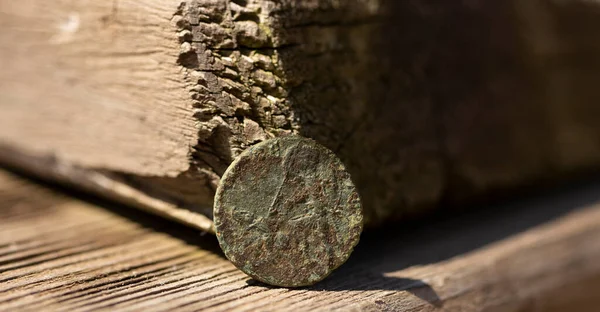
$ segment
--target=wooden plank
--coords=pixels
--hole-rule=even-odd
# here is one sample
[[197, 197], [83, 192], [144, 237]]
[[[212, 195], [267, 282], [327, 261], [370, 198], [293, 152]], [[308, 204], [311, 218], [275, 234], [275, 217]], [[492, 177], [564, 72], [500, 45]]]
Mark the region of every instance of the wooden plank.
[[[575, 0], [433, 2], [373, 0], [268, 1], [128, 0], [101, 1], [81, 0], [0, 0], [0, 144], [2, 164], [29, 159], [34, 163], [57, 162], [80, 173], [65, 180], [84, 179], [76, 185], [91, 185], [85, 171], [119, 188], [101, 187], [95, 190], [111, 197], [146, 196], [145, 206], [160, 212], [164, 206], [195, 211], [210, 217], [214, 191], [222, 173], [239, 153], [257, 142], [289, 132], [313, 138], [336, 152], [350, 171], [364, 204], [368, 225], [428, 212], [444, 203], [459, 203], [499, 191], [511, 190], [600, 166], [600, 151], [597, 104], [600, 93], [594, 82], [600, 79], [600, 47], [594, 39], [600, 31], [598, 2]], [[133, 192], [121, 193], [120, 186], [132, 188]], [[45, 174], [56, 177], [51, 166]]]
[[27, 172], [47, 181], [52, 181], [87, 192], [133, 207], [176, 221], [180, 223], [206, 232], [214, 233], [214, 225], [212, 219], [207, 216], [212, 215], [212, 207], [202, 210], [186, 209], [170, 202], [156, 198], [128, 184], [121, 179], [112, 175], [87, 169], [57, 158], [51, 158], [35, 156], [14, 149], [9, 146], [3, 146], [0, 142], [0, 158], [5, 165], [22, 172]]
[[78, 166], [117, 170], [144, 175], [161, 175], [174, 176], [188, 169], [190, 149], [197, 140], [197, 131], [192, 114], [192, 101], [180, 81], [183, 74], [174, 62], [179, 52], [178, 38], [170, 20], [179, 4], [178, 0], [158, 1], [55, 1], [0, 1], [0, 43], [0, 66], [4, 69], [0, 75], [0, 102], [2, 107], [0, 141], [39, 155], [54, 156]]
[[108, 310], [131, 311], [190, 311], [204, 309], [215, 311], [284, 311], [337, 310], [376, 311], [384, 310], [407, 311], [595, 311], [600, 299], [597, 295], [600, 281], [600, 184], [585, 185], [542, 198], [529, 199], [448, 220], [441, 220], [406, 229], [389, 229], [366, 233], [350, 261], [323, 282], [315, 286], [299, 289], [273, 288], [252, 281], [223, 257], [214, 237], [158, 218], [89, 197], [74, 198], [3, 171], [0, 176], [0, 311]]

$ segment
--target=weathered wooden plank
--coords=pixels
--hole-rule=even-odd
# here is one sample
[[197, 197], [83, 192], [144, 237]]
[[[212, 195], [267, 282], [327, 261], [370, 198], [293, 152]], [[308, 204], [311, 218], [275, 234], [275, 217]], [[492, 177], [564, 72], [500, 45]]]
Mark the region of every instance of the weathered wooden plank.
[[194, 310], [229, 311], [391, 310], [400, 311], [559, 311], [569, 310], [594, 311], [598, 305], [600, 281], [600, 194], [598, 184], [586, 185], [544, 198], [532, 199], [445, 221], [441, 220], [402, 231], [391, 229], [367, 233], [350, 261], [325, 281], [313, 287], [298, 289], [274, 288], [253, 282], [223, 257], [214, 237], [152, 216], [125, 209], [93, 198], [76, 199], [2, 171], [0, 178], [0, 311], [64, 310], [77, 311], [102, 310], [138, 311]]
[[[198, 120], [193, 117], [195, 111], [187, 86], [186, 73], [177, 62], [181, 44], [175, 23], [180, 1], [55, 1], [0, 1], [0, 65], [3, 69], [0, 76], [0, 141], [3, 163], [20, 166], [36, 174], [52, 178], [155, 211], [159, 214], [175, 217], [185, 223], [209, 230], [212, 222], [205, 217], [182, 209], [175, 203], [128, 184], [109, 173], [116, 172], [152, 178], [158, 177], [172, 179], [189, 170], [192, 151], [198, 140]], [[199, 210], [212, 200], [211, 180], [219, 179], [208, 171], [194, 170], [194, 198], [203, 198]]]
[[[270, 137], [292, 132], [313, 138], [336, 152], [350, 171], [363, 201], [369, 225], [431, 210], [442, 202], [459, 203], [500, 190], [512, 190], [542, 180], [599, 167], [600, 151], [597, 110], [600, 48], [593, 39], [600, 32], [598, 3], [576, 0], [435, 2], [375, 0], [268, 1], [264, 0], [165, 1], [151, 0], [135, 1], [1, 0], [0, 5], [0, 111], [0, 142], [11, 149], [0, 162], [28, 159], [38, 162], [56, 161], [81, 173], [76, 178], [86, 179], [85, 172], [133, 189], [133, 202], [146, 195], [145, 206], [159, 211], [165, 206], [192, 210], [210, 216], [212, 197], [220, 176], [233, 158], [250, 145]], [[123, 198], [119, 191], [100, 187], [99, 192]]]
[[188, 169], [190, 149], [197, 141], [197, 131], [192, 114], [192, 102], [181, 82], [183, 73], [175, 63], [179, 50], [178, 38], [171, 20], [180, 1], [57, 1], [0, 1], [0, 28], [0, 65], [3, 69], [0, 75], [1, 141], [25, 149], [39, 155], [54, 156], [79, 166], [117, 170], [143, 175], [159, 175], [174, 176]]
[[182, 208], [171, 202], [156, 198], [128, 184], [116, 176], [87, 169], [57, 158], [40, 157], [17, 150], [9, 146], [3, 146], [0, 142], [0, 158], [6, 166], [32, 174], [47, 181], [53, 181], [109, 199], [129, 206], [138, 208], [160, 216], [165, 217], [194, 228], [207, 232], [215, 233], [212, 219], [208, 217], [212, 214], [211, 210], [204, 209], [200, 211]]

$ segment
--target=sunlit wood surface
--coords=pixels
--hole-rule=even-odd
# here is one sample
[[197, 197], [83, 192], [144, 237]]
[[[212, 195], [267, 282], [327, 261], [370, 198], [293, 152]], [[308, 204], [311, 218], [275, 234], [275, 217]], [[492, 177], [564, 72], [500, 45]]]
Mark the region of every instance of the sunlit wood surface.
[[538, 199], [524, 199], [516, 203], [484, 209], [488, 213], [465, 214], [452, 219], [375, 231], [366, 234], [348, 263], [323, 282], [313, 287], [298, 289], [274, 288], [252, 281], [223, 257], [214, 237], [138, 211], [30, 181], [6, 171], [0, 171], [0, 311], [102, 310], [119, 311], [190, 311], [205, 309], [217, 311], [314, 311], [318, 310], [461, 311], [597, 311], [600, 295], [600, 186], [590, 183]]

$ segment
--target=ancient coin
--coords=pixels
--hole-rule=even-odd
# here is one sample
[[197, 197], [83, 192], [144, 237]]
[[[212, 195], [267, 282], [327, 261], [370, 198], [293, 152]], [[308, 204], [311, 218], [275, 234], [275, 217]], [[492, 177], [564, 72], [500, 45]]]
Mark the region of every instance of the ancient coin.
[[312, 140], [298, 136], [287, 136], [264, 141], [244, 151], [227, 169], [216, 192], [214, 207], [214, 222], [218, 241], [227, 258], [237, 267], [255, 279], [272, 285], [290, 287], [311, 285], [325, 278], [335, 269], [345, 262], [359, 240], [363, 225], [362, 212], [359, 197], [349, 175], [341, 162], [331, 151]]

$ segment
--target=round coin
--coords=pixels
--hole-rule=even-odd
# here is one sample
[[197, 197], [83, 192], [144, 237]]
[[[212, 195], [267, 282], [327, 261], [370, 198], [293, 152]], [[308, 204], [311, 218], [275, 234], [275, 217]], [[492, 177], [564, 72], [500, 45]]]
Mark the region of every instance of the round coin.
[[249, 148], [233, 161], [224, 174], [215, 195], [214, 208], [214, 224], [219, 243], [227, 258], [237, 267], [255, 279], [274, 286], [295, 287], [311, 285], [325, 278], [335, 269], [345, 262], [358, 242], [363, 226], [362, 208], [356, 189], [342, 163], [331, 151], [312, 140], [298, 136], [286, 136], [265, 141]]

